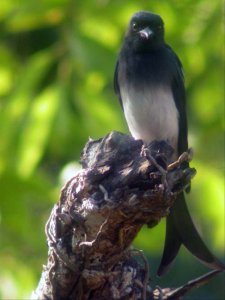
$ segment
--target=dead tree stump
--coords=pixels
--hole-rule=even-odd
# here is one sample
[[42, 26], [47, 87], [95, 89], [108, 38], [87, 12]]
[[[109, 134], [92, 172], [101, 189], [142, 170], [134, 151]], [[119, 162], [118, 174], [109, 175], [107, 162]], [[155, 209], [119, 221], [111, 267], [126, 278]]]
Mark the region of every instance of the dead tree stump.
[[[74, 177], [70, 179], [62, 189], [60, 199], [53, 209], [46, 226], [46, 232], [49, 250], [47, 265], [43, 267], [42, 275], [36, 291], [33, 292], [32, 299], [70, 300], [137, 299], [181, 299], [179, 298], [165, 298], [166, 290], [153, 289], [149, 283], [148, 264], [141, 251], [134, 251], [129, 247], [142, 226], [146, 224], [150, 227], [154, 226], [164, 217], [168, 215], [170, 208], [176, 200], [176, 195], [187, 187], [195, 173], [194, 169], [188, 167], [189, 154], [185, 154], [176, 162], [170, 165], [173, 149], [165, 142], [153, 142], [147, 147], [139, 140], [135, 140], [131, 137], [117, 132], [112, 132], [104, 138], [96, 141], [90, 140], [84, 148], [81, 159], [83, 169]], [[143, 265], [139, 264], [134, 258], [138, 255], [143, 258]]]

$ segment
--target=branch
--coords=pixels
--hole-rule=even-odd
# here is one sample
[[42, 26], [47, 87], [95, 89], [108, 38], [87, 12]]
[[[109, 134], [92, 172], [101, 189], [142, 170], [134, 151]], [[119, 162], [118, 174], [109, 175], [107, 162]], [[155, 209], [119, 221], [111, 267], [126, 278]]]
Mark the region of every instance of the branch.
[[[157, 294], [158, 289], [153, 290], [149, 284], [149, 275], [148, 264], [142, 252], [133, 250], [129, 247], [142, 226], [147, 223], [149, 227], [155, 226], [162, 218], [167, 216], [177, 194], [186, 188], [196, 171], [186, 166], [190, 158], [189, 153], [183, 154], [178, 161], [168, 166], [174, 150], [164, 142], [153, 142], [147, 147], [141, 141], [120, 133], [112, 132], [104, 138], [96, 141], [90, 140], [86, 145], [83, 151], [81, 161], [83, 168], [76, 176], [70, 179], [62, 189], [59, 201], [54, 207], [46, 226], [46, 232], [49, 250], [47, 264], [44, 268], [37, 289], [33, 292], [32, 299], [72, 300], [97, 299], [181, 299], [179, 298], [163, 298], [166, 294], [166, 290], [162, 290]], [[134, 257], [138, 255], [142, 258], [143, 264], [138, 263]]]
[[198, 288], [203, 285], [207, 283], [211, 279], [221, 272], [223, 272], [223, 270], [214, 270], [206, 274], [188, 282], [182, 286], [178, 288], [166, 288], [164, 289], [156, 288], [154, 292], [155, 297], [157, 297], [153, 299], [168, 300], [178, 300], [182, 299], [186, 295], [195, 288]]

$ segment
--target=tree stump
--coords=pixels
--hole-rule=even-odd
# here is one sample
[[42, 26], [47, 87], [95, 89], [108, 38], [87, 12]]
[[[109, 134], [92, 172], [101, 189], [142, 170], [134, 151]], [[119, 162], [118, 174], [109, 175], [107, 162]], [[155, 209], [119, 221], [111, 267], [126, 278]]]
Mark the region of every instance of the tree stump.
[[[137, 299], [181, 299], [181, 294], [175, 294], [173, 289], [155, 289], [150, 286], [148, 264], [143, 253], [137, 250], [133, 250], [129, 247], [143, 225], [154, 226], [164, 217], [168, 215], [171, 207], [176, 199], [176, 195], [187, 187], [195, 173], [195, 169], [187, 167], [190, 156], [187, 152], [176, 162], [169, 165], [174, 150], [165, 141], [156, 141], [147, 146], [141, 141], [114, 131], [102, 139], [89, 141], [84, 148], [81, 158], [81, 162], [83, 169], [66, 183], [61, 192], [60, 199], [53, 209], [46, 225], [46, 232], [49, 250], [47, 265], [43, 267], [41, 278], [37, 288], [32, 295], [32, 299], [70, 300]], [[143, 264], [138, 263], [134, 256], [141, 256]]]

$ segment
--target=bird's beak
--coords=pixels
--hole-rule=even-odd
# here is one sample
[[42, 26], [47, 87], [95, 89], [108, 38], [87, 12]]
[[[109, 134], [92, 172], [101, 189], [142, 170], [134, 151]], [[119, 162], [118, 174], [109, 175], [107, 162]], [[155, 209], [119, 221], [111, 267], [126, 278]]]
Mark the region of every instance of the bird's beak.
[[149, 27], [147, 27], [139, 31], [140, 36], [145, 39], [149, 39], [153, 37], [154, 33]]

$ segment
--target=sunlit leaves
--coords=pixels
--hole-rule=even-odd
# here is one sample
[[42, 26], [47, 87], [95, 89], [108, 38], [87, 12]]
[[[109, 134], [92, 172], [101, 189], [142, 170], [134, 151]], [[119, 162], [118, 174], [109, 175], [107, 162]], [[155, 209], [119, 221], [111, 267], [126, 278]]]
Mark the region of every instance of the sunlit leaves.
[[[188, 202], [195, 220], [204, 235], [220, 255], [224, 245], [224, 225], [223, 180], [224, 164], [223, 121], [224, 115], [223, 64], [222, 11], [220, 1], [196, 0], [172, 1], [99, 0], [95, 1], [51, 0], [39, 1], [19, 0], [2, 0], [0, 7], [0, 34], [1, 38], [0, 53], [0, 220], [1, 239], [0, 269], [0, 299], [8, 285], [17, 297], [27, 296], [33, 287], [34, 278], [38, 279], [41, 265], [45, 261], [44, 226], [50, 206], [56, 201], [61, 187], [57, 187], [58, 178], [63, 176], [66, 166], [74, 166], [73, 162], [79, 160], [80, 152], [89, 136], [98, 138], [106, 134], [111, 130], [127, 131], [120, 106], [113, 91], [113, 72], [120, 44], [129, 18], [136, 10], [150, 10], [161, 15], [165, 22], [166, 40], [178, 54], [182, 61], [185, 71], [190, 134], [190, 146], [194, 147], [195, 159], [192, 165], [198, 169], [198, 174], [194, 180]], [[144, 228], [138, 237], [135, 244], [149, 254], [160, 257], [163, 245], [163, 224], [152, 230]], [[194, 267], [194, 262], [189, 264]]]
[[117, 29], [111, 22], [107, 22], [107, 20], [103, 19], [103, 20], [99, 18], [98, 22], [96, 22], [96, 17], [95, 19], [87, 18], [87, 20], [81, 24], [80, 28], [86, 36], [93, 38], [93, 39], [98, 41], [105, 46], [114, 49], [118, 42], [118, 39], [119, 33]]
[[2, 108], [0, 112], [2, 135], [2, 139], [0, 145], [0, 151], [1, 155], [0, 160], [0, 171], [2, 171], [9, 165], [13, 164], [16, 166], [15, 160], [19, 158], [15, 156], [19, 138], [24, 134], [24, 130], [26, 127], [25, 123], [32, 108], [36, 95], [38, 92], [38, 86], [42, 78], [45, 74], [46, 70], [51, 62], [51, 55], [42, 53], [41, 54], [31, 58], [28, 64], [26, 64], [22, 70], [16, 76], [13, 89], [11, 94], [5, 99], [5, 103], [3, 103]]
[[[200, 231], [205, 238], [213, 247], [218, 249], [218, 251], [222, 256], [224, 249], [225, 238], [224, 235], [224, 182], [223, 177], [220, 176], [220, 172], [221, 170], [211, 166], [210, 161], [208, 165], [205, 165], [198, 161], [194, 161], [194, 165], [197, 170], [197, 174], [192, 186], [192, 191], [188, 198], [188, 203], [190, 207], [196, 223], [199, 227]], [[213, 231], [212, 228], [212, 223], [213, 225]]]
[[46, 146], [48, 142], [49, 135], [52, 129], [52, 124], [54, 120], [55, 113], [58, 108], [59, 97], [57, 89], [52, 87], [44, 91], [37, 98], [33, 99], [32, 104], [28, 113], [26, 123], [22, 134], [18, 142], [18, 154], [16, 164], [16, 171], [23, 177], [28, 177], [33, 172], [35, 168], [38, 164], [42, 156]]

